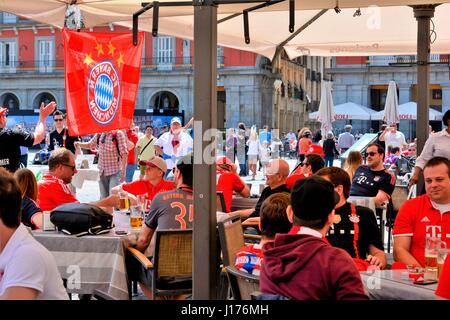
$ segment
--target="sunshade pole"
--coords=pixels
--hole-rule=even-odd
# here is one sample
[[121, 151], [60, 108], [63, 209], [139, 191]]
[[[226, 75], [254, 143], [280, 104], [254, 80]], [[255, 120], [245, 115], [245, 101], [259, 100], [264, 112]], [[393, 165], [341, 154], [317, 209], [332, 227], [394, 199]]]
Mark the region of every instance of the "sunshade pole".
[[287, 43], [293, 39], [299, 34], [313, 23], [324, 14], [329, 10], [327, 9], [323, 9], [313, 17], [304, 24], [290, 36], [285, 40], [278, 45], [273, 59], [272, 60], [274, 61], [280, 53], [283, 48]]
[[199, 0], [194, 2], [194, 116], [194, 176], [193, 187], [195, 215], [194, 221], [193, 262], [193, 299], [217, 299], [217, 287], [219, 271], [217, 250], [216, 211], [216, 181], [215, 148], [211, 148], [210, 141], [211, 128], [217, 128], [217, 94], [216, 90], [217, 82], [217, 6], [210, 0]]
[[[417, 118], [416, 122], [417, 154], [421, 153], [429, 134], [428, 130], [429, 122], [429, 68], [430, 38], [430, 21], [433, 16], [434, 18], [435, 5], [430, 5], [428, 6], [414, 6], [414, 15], [418, 23], [417, 50], [417, 85], [418, 89], [417, 102]], [[421, 179], [418, 185], [418, 190], [421, 190], [423, 186], [423, 180]]]

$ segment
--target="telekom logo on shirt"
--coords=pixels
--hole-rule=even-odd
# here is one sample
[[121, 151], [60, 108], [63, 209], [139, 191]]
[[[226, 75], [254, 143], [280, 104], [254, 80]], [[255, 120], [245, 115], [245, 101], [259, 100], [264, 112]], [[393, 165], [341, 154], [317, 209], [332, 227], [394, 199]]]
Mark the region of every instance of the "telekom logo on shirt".
[[426, 228], [426, 236], [429, 237], [436, 237], [440, 238], [441, 236], [441, 226], [429, 225], [427, 225]]

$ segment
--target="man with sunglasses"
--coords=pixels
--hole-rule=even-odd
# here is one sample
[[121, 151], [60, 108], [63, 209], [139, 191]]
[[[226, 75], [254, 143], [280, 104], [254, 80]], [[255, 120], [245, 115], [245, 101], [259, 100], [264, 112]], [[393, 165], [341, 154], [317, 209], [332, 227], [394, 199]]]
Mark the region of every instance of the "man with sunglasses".
[[34, 133], [30, 133], [20, 130], [6, 129], [8, 109], [0, 106], [0, 167], [5, 167], [9, 172], [14, 172], [19, 168], [20, 162], [20, 146], [31, 147], [34, 145], [41, 143], [45, 136], [46, 124], [46, 118], [56, 109], [56, 103], [52, 101], [45, 106], [43, 102], [40, 107], [39, 119], [36, 125]]
[[394, 190], [396, 180], [395, 176], [384, 168], [384, 159], [385, 153], [383, 148], [379, 144], [373, 143], [368, 146], [366, 151], [367, 161], [367, 165], [361, 165], [356, 171], [352, 181], [350, 192], [350, 196], [374, 197], [375, 206], [381, 206], [385, 201], [389, 200]]
[[313, 153], [305, 156], [305, 159], [295, 168], [290, 176], [286, 180], [286, 184], [290, 191], [297, 180], [306, 178], [315, 174], [319, 170], [325, 167], [325, 162], [321, 156], [317, 154]]
[[[77, 173], [74, 154], [70, 151], [64, 148], [59, 148], [53, 152], [48, 161], [49, 168], [49, 172], [43, 176], [41, 180], [38, 183], [38, 203], [40, 208], [44, 211], [50, 211], [60, 205], [67, 203], [78, 202], [78, 201], [72, 193], [68, 185], [71, 183], [73, 175]], [[117, 195], [113, 195], [95, 202], [92, 202], [91, 204], [104, 207], [109, 207], [118, 206], [119, 200]]]
[[53, 117], [55, 128], [50, 134], [50, 138], [48, 143], [49, 145], [48, 150], [52, 151], [58, 148], [63, 147], [69, 150], [75, 154], [75, 148], [74, 143], [77, 141], [81, 141], [79, 136], [74, 137], [69, 135], [65, 120], [65, 114], [59, 110], [57, 110], [53, 113]]

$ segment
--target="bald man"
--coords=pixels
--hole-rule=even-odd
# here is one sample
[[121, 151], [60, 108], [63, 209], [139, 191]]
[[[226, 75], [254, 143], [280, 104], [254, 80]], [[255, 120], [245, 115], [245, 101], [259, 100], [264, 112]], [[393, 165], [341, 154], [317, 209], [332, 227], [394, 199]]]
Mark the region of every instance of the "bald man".
[[265, 174], [267, 187], [263, 190], [255, 208], [239, 210], [230, 213], [230, 215], [234, 215], [239, 214], [243, 218], [255, 217], [259, 217], [260, 213], [260, 208], [265, 199], [273, 194], [281, 192], [285, 192], [290, 193], [290, 189], [286, 185], [285, 183], [290, 171], [289, 165], [285, 160], [281, 159], [273, 159], [266, 167], [266, 172]]

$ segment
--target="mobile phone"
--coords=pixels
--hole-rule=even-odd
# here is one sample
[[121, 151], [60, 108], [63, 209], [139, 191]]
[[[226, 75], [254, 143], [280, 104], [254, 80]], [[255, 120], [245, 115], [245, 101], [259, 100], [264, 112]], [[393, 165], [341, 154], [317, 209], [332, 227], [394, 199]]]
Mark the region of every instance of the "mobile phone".
[[126, 231], [122, 230], [117, 230], [116, 229], [115, 234], [120, 235], [125, 235], [128, 233]]
[[421, 285], [426, 285], [438, 283], [437, 282], [436, 280], [426, 280], [422, 279], [417, 281], [414, 281], [414, 284]]

